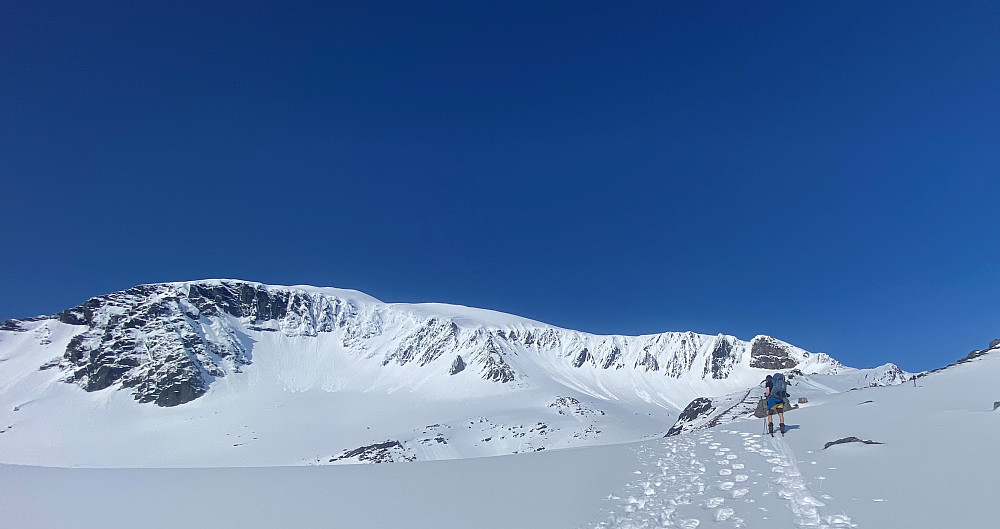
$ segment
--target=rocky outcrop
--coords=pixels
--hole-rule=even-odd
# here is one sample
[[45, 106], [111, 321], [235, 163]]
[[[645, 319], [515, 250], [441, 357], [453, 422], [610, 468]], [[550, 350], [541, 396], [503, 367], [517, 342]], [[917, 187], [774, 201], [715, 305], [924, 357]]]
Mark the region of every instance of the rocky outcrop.
[[703, 418], [712, 414], [715, 409], [712, 404], [712, 399], [704, 397], [700, 397], [695, 399], [687, 405], [673, 425], [667, 432], [664, 437], [674, 436], [686, 431], [686, 426]]
[[751, 342], [750, 367], [772, 370], [780, 370], [793, 368], [797, 365], [797, 361], [792, 357], [787, 346], [768, 336], [757, 336]]
[[715, 379], [725, 379], [731, 371], [737, 359], [733, 352], [733, 344], [725, 337], [721, 335], [717, 338], [716, 343], [706, 362], [704, 376], [710, 376]]
[[449, 375], [453, 375], [457, 374], [461, 372], [465, 369], [466, 365], [461, 355], [457, 355], [455, 359], [449, 368], [448, 373]]
[[876, 441], [868, 440], [864, 440], [856, 437], [850, 436], [852, 437], [847, 437], [825, 443], [824, 449], [828, 449], [832, 446], [839, 444], [854, 443], [859, 443], [872, 445], [873, 444], [884, 444]]
[[214, 313], [219, 308], [201, 297], [196, 305], [186, 296], [164, 285], [149, 285], [93, 299], [80, 306], [59, 314], [59, 321], [87, 325], [89, 329], [71, 339], [61, 360], [48, 366], [63, 369], [63, 381], [77, 383], [88, 391], [102, 390], [115, 384], [132, 389], [136, 400], [166, 406], [182, 404], [203, 395], [213, 379], [235, 371], [250, 363], [250, 354], [245, 343], [246, 337], [223, 320], [202, 318], [204, 310]]
[[384, 442], [368, 445], [345, 451], [339, 456], [330, 459], [329, 463], [354, 459], [358, 462], [367, 463], [377, 463], [410, 462], [416, 460], [416, 456], [406, 449], [399, 441], [388, 440]]
[[420, 365], [424, 366], [434, 361], [447, 351], [455, 349], [458, 344], [459, 328], [454, 322], [433, 318], [418, 327], [411, 333], [402, 339], [397, 348], [383, 358], [383, 366], [393, 362], [403, 365], [417, 358]]
[[572, 363], [573, 367], [578, 368], [585, 364], [594, 362], [593, 358], [590, 354], [588, 348], [584, 347], [580, 352], [576, 354], [575, 358]]
[[51, 317], [45, 316], [40, 316], [36, 317], [19, 319], [10, 319], [0, 322], [0, 331], [23, 332], [28, 330], [25, 325], [34, 322], [52, 319]]

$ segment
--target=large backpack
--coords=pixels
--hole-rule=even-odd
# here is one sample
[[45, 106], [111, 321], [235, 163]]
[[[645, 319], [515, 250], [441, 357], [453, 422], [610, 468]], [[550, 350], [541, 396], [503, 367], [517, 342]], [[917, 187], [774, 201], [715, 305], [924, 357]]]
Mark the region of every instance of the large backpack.
[[770, 395], [772, 397], [784, 399], [788, 397], [786, 380], [782, 373], [775, 373], [772, 377], [772, 389]]

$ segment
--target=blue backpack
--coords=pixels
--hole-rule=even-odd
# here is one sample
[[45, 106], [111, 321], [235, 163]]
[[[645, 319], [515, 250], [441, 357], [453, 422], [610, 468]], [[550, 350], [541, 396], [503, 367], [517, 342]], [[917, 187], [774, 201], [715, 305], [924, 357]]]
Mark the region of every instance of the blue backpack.
[[772, 377], [772, 387], [770, 395], [772, 397], [784, 399], [788, 397], [786, 380], [782, 373], [775, 373]]

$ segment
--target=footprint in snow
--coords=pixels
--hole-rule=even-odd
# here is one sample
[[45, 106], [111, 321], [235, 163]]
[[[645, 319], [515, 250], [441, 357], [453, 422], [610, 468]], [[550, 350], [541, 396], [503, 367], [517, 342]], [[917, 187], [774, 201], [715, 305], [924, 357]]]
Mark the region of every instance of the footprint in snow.
[[801, 505], [811, 507], [823, 507], [827, 505], [825, 503], [811, 496], [806, 496], [797, 502]]
[[683, 493], [677, 495], [669, 501], [670, 504], [675, 506], [680, 505], [687, 505], [692, 503], [691, 494], [689, 493]]
[[723, 491], [728, 491], [730, 490], [734, 487], [735, 483], [733, 482], [723, 482], [718, 485], [718, 488]]
[[712, 509], [718, 507], [724, 503], [725, 499], [721, 497], [713, 497], [708, 499], [704, 503], [704, 507], [708, 509]]
[[731, 518], [735, 514], [735, 510], [731, 508], [719, 508], [716, 512], [714, 517], [715, 521], [719, 522], [727, 520]]

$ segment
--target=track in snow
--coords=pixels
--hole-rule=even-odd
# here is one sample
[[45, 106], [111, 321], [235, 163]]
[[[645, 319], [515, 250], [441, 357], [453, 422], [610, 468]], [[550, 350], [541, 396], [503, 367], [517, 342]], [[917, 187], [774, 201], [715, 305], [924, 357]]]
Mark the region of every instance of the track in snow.
[[618, 529], [723, 527], [740, 528], [782, 523], [787, 514], [778, 512], [788, 507], [795, 528], [837, 529], [857, 527], [846, 514], [823, 516], [819, 508], [827, 506], [812, 494], [798, 469], [794, 454], [782, 438], [771, 439], [769, 448], [761, 435], [729, 430], [711, 431], [669, 438], [660, 442], [641, 445], [637, 450], [641, 468], [635, 471], [636, 479], [627, 485], [622, 495], [610, 495], [602, 514], [603, 521], [587, 526], [596, 529]]

